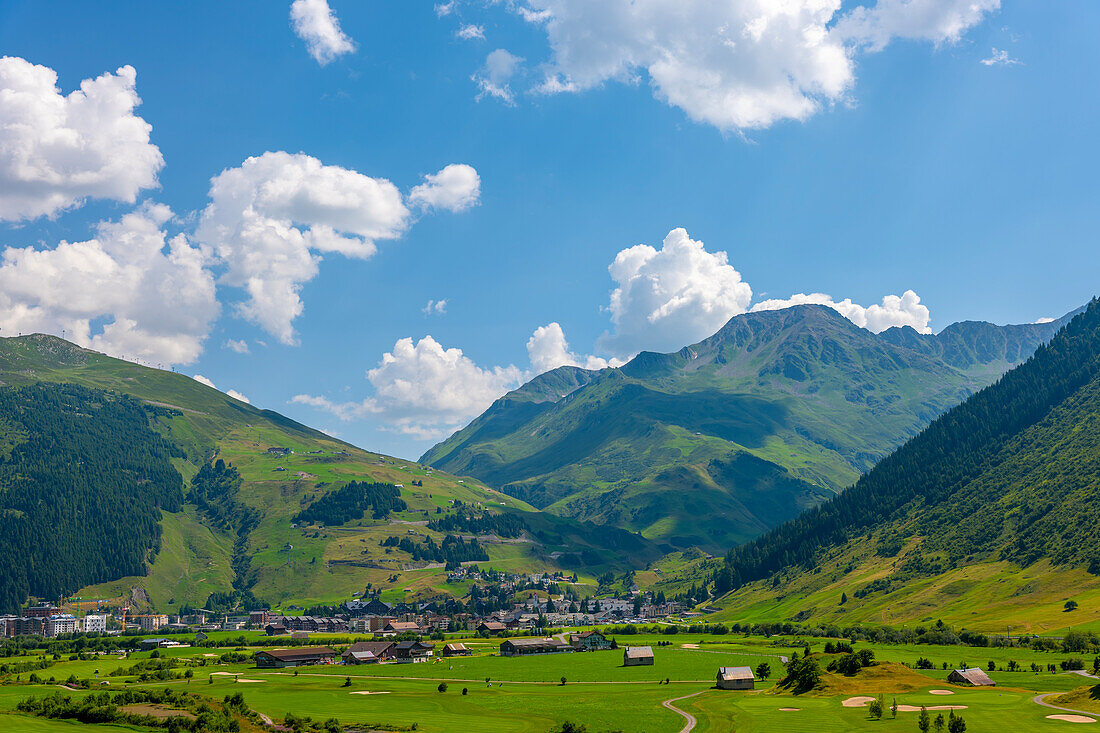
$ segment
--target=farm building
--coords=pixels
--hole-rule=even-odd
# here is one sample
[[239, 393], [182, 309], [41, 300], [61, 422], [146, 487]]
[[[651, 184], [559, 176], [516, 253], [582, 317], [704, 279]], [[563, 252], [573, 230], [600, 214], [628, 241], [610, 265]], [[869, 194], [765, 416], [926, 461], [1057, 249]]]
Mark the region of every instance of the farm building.
[[716, 685], [719, 689], [732, 690], [747, 690], [754, 689], [754, 675], [752, 669], [747, 666], [742, 667], [727, 667], [719, 668], [716, 679]]
[[611, 648], [611, 641], [605, 637], [602, 633], [596, 630], [592, 630], [578, 634], [571, 635], [571, 643], [575, 650], [582, 651], [603, 650]]
[[651, 646], [641, 646], [639, 647], [629, 647], [624, 650], [623, 666], [645, 666], [654, 664], [654, 655]]
[[326, 647], [302, 647], [294, 649], [265, 650], [257, 652], [254, 656], [257, 666], [261, 668], [281, 668], [328, 664], [332, 663], [337, 654], [336, 650]]
[[500, 656], [516, 656], [534, 654], [544, 654], [568, 652], [573, 652], [573, 648], [556, 638], [522, 638], [518, 639], [507, 640], [500, 644]]
[[471, 650], [463, 644], [459, 643], [449, 643], [444, 646], [442, 650], [442, 657], [467, 656], [471, 656]]
[[383, 629], [381, 633], [384, 635], [396, 635], [404, 633], [412, 633], [417, 634], [421, 633], [421, 628], [416, 622], [406, 622], [394, 621], [387, 624]]
[[395, 644], [392, 650], [392, 658], [399, 662], [413, 663], [429, 661], [433, 654], [434, 645], [415, 641], [405, 641]]
[[391, 642], [358, 642], [348, 647], [346, 651], [341, 655], [345, 664], [360, 664], [379, 663], [391, 657], [395, 645]]
[[951, 683], [975, 686], [995, 686], [996, 683], [988, 676], [986, 672], [979, 668], [967, 668], [969, 669], [954, 670], [950, 673], [947, 679]]
[[476, 628], [477, 632], [481, 633], [483, 632], [492, 635], [498, 634], [507, 630], [507, 627], [502, 623], [498, 621], [483, 621]]
[[287, 635], [289, 632], [285, 625], [270, 623], [265, 626], [265, 633], [269, 636]]

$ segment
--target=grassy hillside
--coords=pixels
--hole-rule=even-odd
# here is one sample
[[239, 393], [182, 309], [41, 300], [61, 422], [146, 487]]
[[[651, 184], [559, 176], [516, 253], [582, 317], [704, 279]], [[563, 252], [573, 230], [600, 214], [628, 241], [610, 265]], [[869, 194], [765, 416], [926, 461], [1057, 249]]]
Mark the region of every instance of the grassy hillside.
[[[202, 466], [218, 458], [238, 469], [242, 480], [230, 504], [241, 515], [256, 515], [255, 523], [239, 538], [236, 524], [218, 525], [192, 503], [161, 513], [159, 551], [148, 556], [144, 573], [112, 578], [85, 588], [66, 587], [61, 592], [85, 598], [132, 598], [141, 605], [146, 600], [158, 609], [204, 605], [211, 593], [227, 593], [244, 582], [252, 594], [273, 604], [300, 605], [344, 600], [370, 583], [407, 598], [466, 590], [448, 587], [443, 567], [420, 568], [403, 552], [386, 552], [378, 545], [384, 537], [411, 533], [440, 542], [445, 535], [423, 526], [427, 521], [453, 509], [452, 501], [496, 512], [519, 512], [526, 518], [527, 532], [516, 542], [481, 538], [493, 567], [527, 571], [566, 569], [584, 574], [641, 567], [659, 556], [656, 547], [642, 538], [536, 512], [528, 504], [498, 492], [473, 479], [463, 479], [410, 462], [358, 449], [272, 412], [233, 399], [186, 376], [112, 359], [48, 335], [0, 339], [0, 392], [38, 384], [76, 384], [113, 394], [130, 395], [158, 409], [150, 413], [150, 426], [180, 451], [170, 460], [187, 485]], [[314, 501], [350, 481], [382, 482], [399, 486], [406, 509], [375, 521], [369, 513], [341, 527], [292, 527], [294, 517]], [[18, 425], [0, 425], [0, 456], [25, 440]], [[268, 453], [272, 447], [290, 449], [286, 455]], [[87, 542], [102, 542], [102, 537], [88, 536]]]
[[[1100, 301], [1095, 301], [1030, 360], [950, 412], [871, 471], [846, 493], [749, 543], [731, 551], [719, 576], [719, 587], [745, 585], [721, 600], [727, 617], [808, 617], [897, 623], [935, 617], [970, 625], [1050, 630], [1100, 620], [1100, 366]], [[1065, 611], [1067, 600], [1078, 601], [1078, 610]]]
[[423, 463], [474, 477], [552, 513], [626, 527], [674, 547], [700, 546], [715, 551], [752, 538], [854, 483], [861, 473], [944, 412], [1028, 356], [1059, 327], [1057, 323], [1002, 327], [978, 323], [956, 324], [935, 337], [903, 327], [872, 335], [825, 306], [800, 307], [735, 317], [714, 336], [670, 355], [644, 352], [622, 368], [592, 372], [568, 366], [546, 373], [497, 401], [480, 418], [422, 456]]

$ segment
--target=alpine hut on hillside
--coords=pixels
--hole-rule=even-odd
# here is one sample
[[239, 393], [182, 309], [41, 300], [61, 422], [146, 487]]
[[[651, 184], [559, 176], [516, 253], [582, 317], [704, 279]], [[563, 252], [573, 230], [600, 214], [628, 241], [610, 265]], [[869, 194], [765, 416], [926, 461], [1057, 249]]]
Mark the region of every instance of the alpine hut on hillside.
[[995, 686], [996, 683], [991, 679], [985, 671], [979, 668], [969, 668], [965, 669], [957, 669], [952, 671], [947, 678], [949, 682], [957, 684], [975, 686]]

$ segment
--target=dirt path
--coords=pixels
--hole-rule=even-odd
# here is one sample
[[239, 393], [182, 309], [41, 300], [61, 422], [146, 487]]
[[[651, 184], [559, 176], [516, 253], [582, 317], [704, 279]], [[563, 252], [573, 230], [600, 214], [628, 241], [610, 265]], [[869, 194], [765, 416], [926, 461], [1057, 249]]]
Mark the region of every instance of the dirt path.
[[1058, 706], [1045, 702], [1045, 699], [1054, 695], [1065, 694], [1058, 692], [1036, 695], [1032, 701], [1041, 706], [1057, 710], [1089, 717], [1096, 718], [1098, 714], [1089, 712]]
[[[379, 675], [362, 675], [355, 678], [362, 681], [369, 680], [374, 681], [397, 680], [434, 682], [461, 683], [484, 683], [484, 679], [443, 678]], [[569, 686], [582, 685], [652, 685], [661, 684], [662, 680], [624, 680], [618, 681], [596, 680], [568, 682]], [[529, 681], [498, 679], [492, 679], [490, 684], [497, 685], [505, 684], [516, 685], [535, 685], [560, 686], [560, 681]], [[671, 680], [669, 684], [687, 684], [714, 683], [713, 678], [698, 680]], [[298, 676], [330, 679], [337, 680], [340, 675], [322, 674], [303, 674]], [[291, 673], [276, 672], [255, 672], [255, 676], [295, 676]]]
[[708, 690], [703, 690], [690, 694], [661, 702], [662, 706], [676, 713], [685, 719], [685, 724], [679, 733], [690, 733], [697, 723], [696, 718], [692, 715], [673, 705], [674, 702], [694, 697]]

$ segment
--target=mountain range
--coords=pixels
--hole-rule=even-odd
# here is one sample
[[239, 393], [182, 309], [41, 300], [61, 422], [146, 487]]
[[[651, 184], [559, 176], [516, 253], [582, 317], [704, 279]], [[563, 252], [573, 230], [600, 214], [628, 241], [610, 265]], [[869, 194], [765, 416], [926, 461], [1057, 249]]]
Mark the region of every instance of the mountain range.
[[755, 537], [846, 489], [877, 462], [942, 414], [1026, 359], [1074, 314], [1048, 323], [1002, 326], [981, 322], [957, 322], [934, 336], [903, 326], [872, 334], [826, 306], [802, 305], [776, 311], [752, 312], [734, 317], [713, 336], [670, 354], [643, 352], [621, 367], [594, 371], [565, 366], [546, 373], [502, 397], [466, 427], [424, 454], [420, 462], [455, 474], [473, 476], [505, 493], [557, 515], [635, 530], [668, 550], [696, 546], [717, 552]]
[[1100, 385], [1100, 300], [1096, 300], [1021, 366], [951, 410], [880, 463], [845, 493], [729, 552], [717, 577], [717, 593], [732, 592], [720, 602], [729, 617], [788, 618], [877, 623], [926, 622], [935, 618], [1002, 631], [1007, 627], [1036, 631], [1058, 630], [1100, 617]]

